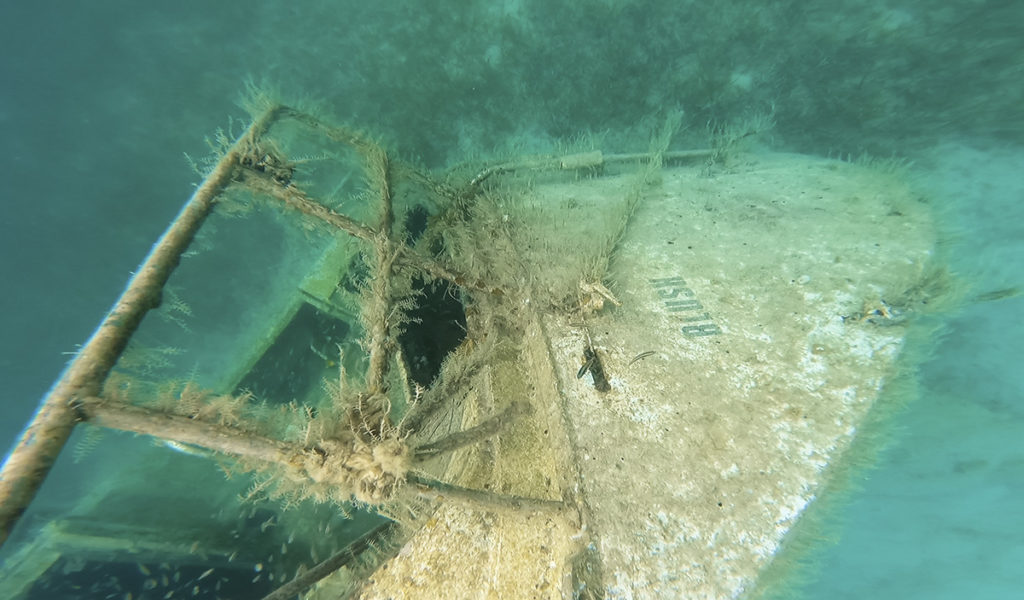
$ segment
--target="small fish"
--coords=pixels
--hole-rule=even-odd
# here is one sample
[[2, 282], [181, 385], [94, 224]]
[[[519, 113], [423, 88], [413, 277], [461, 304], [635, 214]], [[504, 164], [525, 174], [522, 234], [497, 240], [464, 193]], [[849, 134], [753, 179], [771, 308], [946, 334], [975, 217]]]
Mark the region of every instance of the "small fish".
[[211, 568], [199, 575], [196, 581], [200, 581], [212, 574], [214, 570], [215, 569]]
[[144, 564], [139, 563], [138, 562], [137, 567], [140, 573], [146, 576], [152, 575], [151, 574], [151, 572], [149, 568], [144, 565]]
[[185, 444], [171, 440], [162, 440], [162, 443], [169, 448], [178, 452], [199, 457], [207, 457], [211, 456], [211, 453], [200, 448]]
[[636, 362], [650, 356], [651, 356], [657, 353], [654, 351], [646, 351], [639, 354], [632, 359], [627, 365], [627, 367], [630, 366]]

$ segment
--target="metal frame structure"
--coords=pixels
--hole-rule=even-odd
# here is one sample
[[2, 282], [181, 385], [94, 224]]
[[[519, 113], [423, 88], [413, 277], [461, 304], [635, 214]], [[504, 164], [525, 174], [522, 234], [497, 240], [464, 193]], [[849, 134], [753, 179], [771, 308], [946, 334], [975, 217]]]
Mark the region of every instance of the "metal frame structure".
[[[84, 423], [151, 436], [203, 448], [237, 458], [276, 464], [301, 471], [311, 456], [325, 465], [331, 458], [323, 447], [301, 446], [256, 435], [244, 430], [139, 406], [104, 397], [103, 386], [147, 313], [161, 305], [165, 284], [224, 191], [239, 185], [255, 194], [272, 197], [287, 206], [372, 245], [374, 270], [370, 287], [371, 305], [365, 312], [369, 366], [356, 417], [361, 428], [374, 431], [378, 442], [387, 431], [397, 440], [398, 426], [390, 421], [385, 382], [397, 348], [387, 321], [393, 310], [390, 283], [392, 272], [399, 265], [424, 272], [433, 278], [493, 294], [502, 294], [501, 290], [451, 270], [428, 257], [416, 253], [393, 233], [392, 178], [396, 172], [439, 190], [440, 186], [412, 167], [393, 160], [384, 149], [364, 135], [350, 129], [331, 126], [308, 114], [283, 105], [269, 105], [222, 155], [143, 262], [118, 301], [49, 392], [0, 471], [0, 545], [5, 542], [39, 490], [77, 424]], [[270, 127], [288, 118], [358, 152], [379, 206], [379, 220], [371, 226], [332, 210], [305, 194], [291, 179], [295, 166], [263, 139]], [[463, 488], [409, 473], [401, 473], [397, 482], [423, 499], [459, 499], [483, 506], [560, 512], [568, 509], [564, 502], [507, 496]], [[524, 410], [521, 405], [513, 405], [475, 426], [418, 448], [402, 449], [415, 460], [453, 451], [493, 435]], [[287, 586], [274, 598], [306, 587], [344, 563], [341, 557], [354, 555], [348, 547]], [[480, 173], [462, 192], [444, 189], [445, 195], [472, 194], [491, 173], [512, 169], [509, 164]], [[350, 450], [338, 450], [344, 460]]]

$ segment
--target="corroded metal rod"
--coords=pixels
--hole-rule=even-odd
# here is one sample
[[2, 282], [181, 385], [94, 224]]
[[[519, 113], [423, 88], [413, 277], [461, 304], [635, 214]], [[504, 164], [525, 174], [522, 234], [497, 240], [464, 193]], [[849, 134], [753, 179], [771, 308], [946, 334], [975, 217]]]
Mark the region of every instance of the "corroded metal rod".
[[473, 444], [499, 433], [504, 426], [519, 417], [528, 413], [530, 407], [524, 402], [513, 402], [505, 410], [473, 427], [451, 434], [444, 438], [416, 447], [413, 452], [415, 459], [421, 460], [443, 453], [451, 452], [462, 447]]
[[240, 173], [241, 182], [251, 191], [268, 195], [282, 202], [287, 206], [309, 216], [320, 220], [363, 240], [372, 241], [377, 233], [371, 228], [349, 217], [338, 213], [310, 198], [295, 185], [283, 186], [276, 182], [268, 175], [251, 170], [245, 170]]
[[304, 448], [274, 439], [268, 438], [234, 427], [209, 423], [183, 416], [149, 409], [133, 405], [96, 398], [90, 398], [83, 401], [81, 411], [88, 422], [97, 426], [151, 436], [193, 446], [243, 459], [254, 460], [288, 466], [299, 464]]
[[408, 485], [418, 497], [428, 500], [453, 501], [480, 510], [492, 510], [522, 512], [568, 513], [573, 509], [571, 504], [561, 500], [542, 499], [502, 494], [458, 486], [427, 477], [410, 473], [407, 478]]
[[376, 527], [320, 563], [311, 568], [262, 598], [262, 600], [289, 600], [300, 595], [319, 581], [330, 575], [342, 567], [357, 560], [360, 554], [371, 547], [373, 540], [377, 540], [393, 534], [398, 528], [397, 523], [389, 522]]

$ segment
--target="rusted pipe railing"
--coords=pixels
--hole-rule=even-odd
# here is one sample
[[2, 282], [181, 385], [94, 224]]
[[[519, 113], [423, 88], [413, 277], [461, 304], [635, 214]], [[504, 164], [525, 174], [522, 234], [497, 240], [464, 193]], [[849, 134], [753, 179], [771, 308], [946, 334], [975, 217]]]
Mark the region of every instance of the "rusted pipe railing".
[[467, 190], [475, 191], [483, 181], [494, 175], [523, 170], [559, 170], [592, 169], [615, 163], [649, 161], [659, 156], [662, 161], [685, 161], [709, 158], [714, 155], [714, 149], [696, 149], [680, 151], [664, 151], [659, 154], [649, 152], [621, 154], [604, 154], [599, 150], [567, 155], [536, 156], [521, 158], [514, 161], [491, 165], [479, 172], [466, 186]]
[[247, 460], [253, 460], [283, 465], [301, 464], [300, 457], [306, 449], [300, 446], [261, 436], [239, 428], [205, 422], [184, 416], [99, 398], [88, 398], [83, 401], [81, 410], [86, 420], [91, 424], [101, 427], [145, 435]]
[[398, 528], [398, 524], [394, 522], [389, 522], [377, 526], [330, 557], [301, 574], [297, 574], [295, 578], [262, 598], [262, 600], [289, 600], [300, 595], [315, 584], [333, 573], [342, 567], [357, 560], [362, 552], [373, 546], [373, 541], [392, 535]]
[[0, 546], [4, 543], [35, 495], [80, 418], [76, 404], [86, 398], [98, 396], [105, 380], [147, 312], [159, 306], [163, 288], [194, 236], [214, 206], [217, 196], [233, 179], [243, 154], [279, 116], [280, 107], [272, 107], [253, 123], [224, 155], [153, 248], [112, 309], [45, 398], [0, 471]]

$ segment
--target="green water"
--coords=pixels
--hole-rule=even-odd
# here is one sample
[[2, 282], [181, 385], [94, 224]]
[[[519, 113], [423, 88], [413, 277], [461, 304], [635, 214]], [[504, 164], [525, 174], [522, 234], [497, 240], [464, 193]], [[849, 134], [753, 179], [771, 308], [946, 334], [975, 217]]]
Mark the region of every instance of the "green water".
[[[205, 137], [245, 115], [234, 103], [249, 79], [319, 102], [337, 117], [372, 131], [402, 155], [438, 169], [469, 158], [551, 151], [580, 136], [618, 152], [643, 151], [663, 115], [674, 107], [684, 110], [684, 128], [673, 149], [706, 147], [710, 129], [771, 113], [776, 127], [759, 142], [775, 150], [834, 156], [895, 156], [913, 161], [910, 174], [941, 215], [948, 240], [940, 250], [978, 294], [1020, 286], [1024, 269], [1024, 187], [1019, 176], [1024, 144], [1024, 6], [1013, 1], [667, 2], [512, 0], [261, 3], [182, 1], [156, 4], [103, 0], [95, 2], [5, 3], [0, 10], [0, 153], [4, 160], [0, 221], [0, 376], [7, 386], [0, 412], [0, 442], [10, 444], [75, 347], [86, 337], [197, 181], [181, 153], [202, 157]], [[1024, 514], [1017, 507], [1024, 485], [1024, 394], [1021, 297], [970, 304], [947, 318], [946, 331], [921, 369], [921, 396], [896, 417], [893, 437], [824, 533], [838, 541], [815, 546], [803, 585], [785, 592], [790, 598], [1009, 598], [1024, 585]]]

